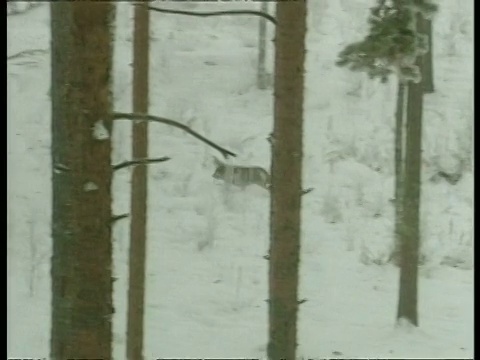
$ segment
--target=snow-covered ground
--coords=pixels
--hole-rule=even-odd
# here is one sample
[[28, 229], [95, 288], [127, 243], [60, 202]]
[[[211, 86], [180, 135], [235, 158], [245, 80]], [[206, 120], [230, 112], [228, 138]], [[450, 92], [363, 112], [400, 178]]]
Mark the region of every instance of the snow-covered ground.
[[[338, 52], [345, 44], [359, 39], [366, 31], [366, 16], [370, 2], [359, 0], [335, 1], [317, 0], [309, 3], [305, 119], [304, 186], [316, 189], [304, 197], [300, 297], [306, 299], [299, 312], [298, 355], [306, 357], [473, 358], [473, 176], [471, 170], [473, 126], [473, 0], [439, 1], [440, 11], [434, 22], [435, 94], [425, 96], [424, 183], [422, 190], [422, 244], [424, 257], [419, 286], [419, 329], [395, 328], [399, 269], [384, 263], [392, 246], [393, 208], [389, 201], [393, 196], [393, 138], [395, 82], [383, 86], [333, 65]], [[171, 161], [150, 166], [145, 348], [146, 360], [161, 357], [266, 357], [267, 336], [267, 269], [269, 197], [261, 188], [228, 191], [212, 179], [214, 151], [179, 130], [152, 123], [150, 141], [151, 156], [171, 156]], [[48, 357], [50, 328], [50, 282], [49, 278], [51, 193], [50, 174], [50, 107], [49, 10], [46, 4], [7, 18], [7, 56], [24, 53], [8, 60], [8, 241], [8, 325], [8, 357]], [[265, 141], [272, 129], [273, 99], [271, 89], [263, 92], [255, 87], [256, 72], [258, 19], [249, 17], [194, 18], [153, 13], [152, 18], [151, 73], [151, 113], [179, 120], [238, 154], [237, 163], [270, 167], [269, 143]], [[114, 69], [115, 110], [131, 111], [132, 7], [127, 3], [118, 3]], [[114, 226], [116, 288], [115, 286], [114, 359], [124, 359], [128, 250], [128, 222], [124, 220]], [[114, 184], [114, 213], [126, 213], [129, 208], [129, 169], [117, 172]], [[113, 163], [130, 159], [129, 122], [116, 123]], [[167, 4], [172, 7], [193, 9], [256, 8], [258, 2], [205, 3]], [[464, 170], [462, 179], [455, 185], [429, 180], [436, 171], [456, 171], [460, 164]], [[274, 43], [268, 47], [270, 61]]]

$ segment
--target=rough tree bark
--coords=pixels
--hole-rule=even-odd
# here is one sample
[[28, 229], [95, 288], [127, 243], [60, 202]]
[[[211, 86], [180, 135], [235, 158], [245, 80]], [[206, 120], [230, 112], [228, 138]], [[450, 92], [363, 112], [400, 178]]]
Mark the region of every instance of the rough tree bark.
[[52, 56], [52, 145], [51, 149], [53, 194], [52, 225], [53, 252], [51, 260], [52, 300], [51, 359], [60, 360], [71, 358], [94, 358], [111, 359], [112, 341], [112, 318], [113, 312], [112, 291], [111, 184], [112, 175], [111, 158], [111, 126], [112, 98], [111, 94], [112, 36], [111, 24], [114, 16], [114, 4], [107, 2], [52, 2], [51, 6]]
[[[143, 360], [144, 306], [145, 284], [146, 246], [148, 175], [147, 170], [149, 165], [138, 165], [133, 168], [131, 187], [131, 207], [129, 267], [128, 307], [127, 326], [127, 360]], [[149, 83], [148, 79], [149, 69], [149, 13], [146, 2], [135, 7], [134, 14], [133, 74], [133, 112], [141, 114], [148, 114], [149, 92]], [[148, 155], [148, 121], [134, 121], [132, 128], [132, 155], [134, 159], [146, 159]]]
[[303, 131], [304, 73], [306, 22], [306, 2], [302, 1], [277, 2], [277, 21], [275, 51], [275, 83], [274, 126], [272, 138], [272, 177], [270, 227], [271, 225], [269, 284], [269, 333], [268, 358], [272, 360], [284, 359], [295, 360], [298, 304], [297, 300], [300, 242], [303, 143], [302, 142]]
[[[417, 304], [418, 292], [418, 268], [420, 245], [420, 207], [421, 173], [422, 137], [423, 93], [423, 80], [417, 84], [411, 81], [408, 83], [407, 104], [406, 137], [405, 162], [404, 173], [405, 183], [403, 189], [403, 199], [401, 220], [402, 224], [400, 228], [401, 246], [400, 276], [399, 297], [397, 316], [398, 320], [405, 319], [415, 326], [419, 325]], [[423, 56], [417, 56], [416, 63], [423, 73]], [[417, 24], [421, 15], [417, 14]]]

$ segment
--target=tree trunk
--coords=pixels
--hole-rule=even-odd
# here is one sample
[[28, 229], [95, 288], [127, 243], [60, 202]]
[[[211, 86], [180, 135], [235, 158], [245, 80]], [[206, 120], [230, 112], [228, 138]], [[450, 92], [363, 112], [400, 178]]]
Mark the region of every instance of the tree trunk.
[[404, 170], [405, 166], [404, 157], [404, 146], [405, 148], [404, 130], [405, 120], [404, 122], [405, 97], [406, 85], [399, 80], [398, 87], [396, 108], [395, 119], [396, 119], [395, 126], [395, 192], [394, 196], [395, 200], [394, 207], [395, 205], [395, 230], [394, 232], [395, 240], [393, 252], [391, 256], [391, 261], [397, 265], [400, 263], [401, 243], [400, 229], [402, 223], [401, 219], [402, 215], [402, 203], [403, 193], [402, 188], [404, 184]]
[[52, 106], [52, 182], [53, 186], [52, 221], [52, 234], [53, 244], [51, 264], [52, 294], [51, 359], [88, 358], [112, 359], [112, 318], [113, 314], [112, 289], [111, 184], [112, 177], [110, 136], [112, 128], [111, 115], [112, 110], [111, 79], [113, 36], [111, 26], [114, 16], [114, 5], [108, 2], [52, 2], [51, 6], [52, 58], [52, 86], [51, 90]]
[[[266, 68], [266, 33], [267, 20], [263, 18], [259, 18], [259, 32], [258, 55], [257, 83], [258, 88], [263, 90], [268, 87]], [[268, 2], [262, 0], [261, 5], [261, 11], [267, 14], [268, 10]]]
[[[131, 207], [129, 267], [128, 309], [127, 326], [127, 360], [143, 360], [144, 309], [146, 248], [147, 206], [147, 194], [148, 190], [147, 183], [147, 171], [148, 165], [138, 165], [133, 168], [131, 187]], [[149, 99], [149, 12], [144, 2], [141, 6], [136, 6], [134, 12], [133, 77], [133, 113], [147, 114]], [[148, 158], [148, 121], [135, 121], [132, 127], [132, 155], [135, 160]]]
[[297, 300], [300, 244], [302, 165], [303, 151], [302, 138], [303, 134], [304, 72], [306, 24], [306, 1], [297, 2], [277, 2], [277, 24], [276, 30], [274, 129], [272, 139], [272, 162], [270, 262], [269, 277], [269, 332], [268, 359], [282, 359], [295, 360], [298, 304]]
[[[403, 190], [403, 198], [400, 234], [401, 238], [401, 253], [399, 297], [397, 319], [405, 319], [415, 326], [418, 326], [417, 293], [419, 252], [420, 248], [420, 207], [421, 173], [422, 141], [423, 88], [423, 82], [416, 84], [410, 81], [408, 85], [407, 106], [406, 140], [405, 163], [405, 182]], [[423, 56], [417, 56], [416, 62], [423, 74]], [[418, 22], [420, 14], [416, 16]]]
[[432, 24], [432, 20], [423, 18], [421, 15], [418, 24], [418, 28], [419, 32], [428, 36], [428, 52], [424, 55], [423, 64], [423, 73], [422, 71], [424, 93], [434, 93], [434, 81], [433, 58], [433, 47]]

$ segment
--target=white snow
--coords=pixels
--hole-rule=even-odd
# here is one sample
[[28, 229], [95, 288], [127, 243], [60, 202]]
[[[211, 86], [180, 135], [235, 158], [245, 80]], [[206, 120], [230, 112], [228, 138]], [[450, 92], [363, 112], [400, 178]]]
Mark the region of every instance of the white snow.
[[[382, 85], [333, 65], [341, 47], [364, 36], [369, 3], [362, 0], [335, 1], [317, 0], [309, 3], [305, 112], [304, 187], [316, 189], [303, 197], [301, 272], [299, 297], [308, 300], [299, 306], [298, 355], [313, 358], [421, 358], [473, 358], [473, 175], [471, 170], [473, 115], [473, 1], [439, 1], [440, 11], [434, 21], [435, 94], [425, 96], [424, 155], [424, 183], [422, 189], [422, 263], [419, 282], [419, 329], [395, 324], [398, 290], [398, 268], [384, 264], [393, 240], [393, 135], [396, 83]], [[173, 160], [149, 166], [148, 245], [144, 358], [177, 357], [265, 357], [268, 331], [268, 262], [263, 258], [269, 247], [269, 195], [264, 190], [253, 186], [244, 191], [215, 184], [213, 177], [215, 151], [178, 129], [156, 124], [150, 124], [150, 157], [169, 156]], [[50, 53], [30, 50], [50, 48], [49, 7], [45, 3], [23, 14], [7, 17], [7, 55], [27, 52], [8, 61], [7, 130], [8, 182], [7, 297], [8, 357], [48, 357], [50, 332], [51, 176], [50, 139]], [[247, 16], [200, 18], [152, 13], [150, 88], [150, 113], [181, 121], [212, 140], [238, 154], [237, 164], [269, 167], [273, 109], [273, 92], [256, 90], [256, 72], [258, 19]], [[125, 359], [129, 227], [127, 219], [114, 224], [114, 265], [115, 277], [114, 355], [116, 360]], [[127, 3], [118, 3], [114, 67], [115, 111], [131, 111], [132, 7]], [[131, 158], [130, 121], [114, 122], [112, 164]], [[129, 213], [130, 171], [117, 171], [113, 182], [114, 214]], [[260, 7], [256, 2], [170, 3], [169, 7], [207, 10]], [[436, 171], [454, 171], [461, 166], [465, 171], [457, 185], [427, 181]], [[272, 25], [268, 25], [269, 37], [273, 39]], [[274, 53], [270, 44], [268, 57]]]
[[105, 140], [109, 139], [110, 136], [108, 131], [105, 126], [103, 120], [99, 120], [94, 124], [93, 131], [93, 135], [94, 139], [99, 140]]
[[87, 192], [95, 191], [99, 189], [97, 185], [93, 182], [88, 182], [84, 184], [84, 191]]

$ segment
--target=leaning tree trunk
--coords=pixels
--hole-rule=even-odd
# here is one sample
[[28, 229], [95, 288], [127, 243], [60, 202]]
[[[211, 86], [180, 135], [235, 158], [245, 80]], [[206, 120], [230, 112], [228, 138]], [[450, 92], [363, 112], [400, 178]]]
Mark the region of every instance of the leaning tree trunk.
[[298, 304], [297, 299], [300, 243], [302, 169], [303, 147], [302, 143], [303, 129], [304, 75], [306, 22], [306, 1], [296, 2], [277, 2], [277, 20], [275, 52], [275, 81], [274, 128], [272, 138], [272, 150], [271, 225], [269, 285], [269, 333], [268, 358], [272, 360], [282, 359], [295, 360]]
[[[131, 187], [131, 207], [129, 267], [128, 307], [127, 326], [127, 360], [143, 360], [144, 309], [146, 249], [147, 203], [147, 165], [138, 165], [133, 168]], [[133, 58], [133, 113], [147, 114], [149, 98], [149, 84], [148, 80], [149, 68], [149, 12], [145, 3], [135, 7]], [[135, 121], [132, 128], [132, 153], [134, 160], [144, 159], [148, 158], [148, 121]]]
[[56, 360], [87, 358], [112, 359], [112, 318], [113, 314], [112, 289], [111, 184], [112, 177], [111, 156], [111, 119], [112, 103], [111, 88], [112, 42], [113, 38], [111, 25], [114, 15], [114, 4], [107, 2], [52, 2], [51, 6], [52, 56], [52, 145], [51, 149], [53, 194], [52, 225], [53, 252], [51, 261], [52, 299], [51, 359]]
[[[397, 320], [405, 319], [415, 326], [418, 326], [418, 310], [417, 306], [418, 292], [418, 270], [420, 246], [420, 212], [421, 178], [422, 136], [423, 90], [423, 82], [417, 83], [410, 81], [408, 85], [407, 106], [405, 162], [405, 182], [403, 190], [403, 200], [400, 232], [401, 240], [400, 282], [399, 291], [399, 296]], [[423, 56], [417, 56], [416, 62], [423, 74]], [[417, 21], [421, 16], [417, 14]]]

